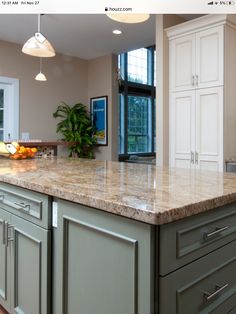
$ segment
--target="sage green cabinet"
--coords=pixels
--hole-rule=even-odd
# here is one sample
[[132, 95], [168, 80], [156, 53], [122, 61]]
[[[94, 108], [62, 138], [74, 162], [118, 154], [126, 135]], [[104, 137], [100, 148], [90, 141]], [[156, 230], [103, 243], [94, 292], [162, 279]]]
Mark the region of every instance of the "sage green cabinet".
[[219, 208], [204, 214], [194, 216], [176, 222], [161, 226], [153, 226], [63, 200], [58, 200], [58, 227], [54, 231], [54, 261], [53, 265], [54, 277], [53, 286], [57, 287], [54, 300], [54, 309], [53, 314], [72, 314], [76, 313], [85, 314], [121, 314], [210, 314], [234, 313], [236, 306], [236, 253], [235, 204]]
[[[43, 195], [42, 200], [40, 200], [40, 194], [5, 184], [0, 184], [0, 304], [11, 314], [51, 314], [51, 230], [42, 227], [43, 224], [46, 227], [50, 224], [45, 217], [49, 217], [50, 214], [43, 212], [51, 205], [47, 202], [48, 197]], [[40, 215], [35, 215], [37, 211]]]
[[37, 193], [0, 183], [0, 304], [11, 314], [164, 314], [236, 314], [236, 205], [232, 204], [161, 226], [154, 226], [61, 199], [54, 199], [54, 214], [53, 243], [51, 247], [51, 197]]
[[236, 241], [234, 241], [221, 248], [168, 275], [164, 277], [160, 277], [160, 297], [159, 301], [160, 311], [161, 314], [193, 314], [197, 313], [202, 314], [221, 314], [230, 312], [234, 308], [236, 307], [236, 280], [235, 276], [236, 272]]
[[70, 202], [58, 200], [58, 250], [56, 260], [58, 275], [58, 281], [53, 284], [59, 285], [57, 302], [61, 301], [58, 314], [89, 314], [93, 313], [100, 314], [154, 314], [154, 284], [155, 280], [154, 273], [154, 260], [152, 255], [154, 251], [154, 227], [147, 224], [141, 223]]
[[236, 204], [230, 204], [211, 211], [190, 217], [171, 223], [160, 226], [159, 249], [159, 272], [161, 276], [163, 276], [208, 254], [236, 239]]
[[6, 222], [11, 220], [10, 219], [10, 214], [0, 208], [0, 303], [9, 313], [10, 311], [10, 252], [6, 245]]
[[49, 250], [50, 246], [50, 230], [46, 230], [16, 216], [12, 215], [11, 220], [12, 230], [11, 234], [12, 238], [12, 242], [10, 243], [11, 257], [11, 272], [12, 276], [11, 285], [12, 289], [11, 293], [12, 299], [12, 313], [29, 314], [43, 314], [50, 313], [50, 291], [49, 287], [50, 277], [50, 254]]
[[0, 204], [1, 208], [35, 224], [42, 227], [42, 228], [49, 229], [51, 228], [51, 198], [47, 195], [43, 194], [6, 183], [0, 182]]

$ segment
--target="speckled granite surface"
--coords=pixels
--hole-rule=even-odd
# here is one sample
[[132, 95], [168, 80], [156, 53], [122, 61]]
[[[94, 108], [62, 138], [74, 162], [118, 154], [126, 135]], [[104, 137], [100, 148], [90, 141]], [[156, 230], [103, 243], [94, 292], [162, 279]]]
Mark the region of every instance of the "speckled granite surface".
[[9, 183], [61, 198], [107, 211], [116, 214], [152, 224], [164, 224], [214, 208], [232, 202], [236, 202], [236, 174], [226, 173], [225, 174], [212, 172], [187, 170], [183, 169], [163, 169], [150, 165], [88, 160], [59, 159], [39, 160], [24, 160], [16, 161], [1, 158], [0, 163], [0, 181]]

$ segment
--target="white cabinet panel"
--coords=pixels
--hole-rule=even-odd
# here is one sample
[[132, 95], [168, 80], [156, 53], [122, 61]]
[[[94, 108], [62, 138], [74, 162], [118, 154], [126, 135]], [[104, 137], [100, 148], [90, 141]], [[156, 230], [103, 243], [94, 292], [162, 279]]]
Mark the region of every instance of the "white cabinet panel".
[[203, 88], [223, 85], [223, 27], [216, 27], [200, 32], [196, 34], [196, 81], [197, 88]]
[[223, 26], [212, 27], [206, 30], [198, 31], [189, 35], [182, 36], [171, 40], [170, 43], [170, 91], [182, 91], [192, 89], [214, 87], [223, 85], [223, 71], [224, 51]]
[[[188, 97], [191, 90], [194, 94], [195, 111], [194, 118], [190, 119], [195, 122], [194, 136], [194, 140], [191, 139], [191, 152], [194, 151], [194, 162], [190, 165], [196, 168], [219, 171], [224, 171], [224, 162], [236, 156], [236, 145], [233, 136], [236, 132], [236, 108], [235, 104], [236, 94], [235, 76], [236, 70], [236, 16], [223, 14], [212, 14], [171, 27], [166, 30], [169, 42], [170, 69], [169, 67], [170, 83], [170, 129], [169, 134], [170, 150], [170, 166], [182, 166], [189, 167], [189, 163], [178, 157], [176, 146], [182, 153], [186, 149], [187, 135], [183, 132], [187, 132], [185, 119], [189, 112], [181, 113], [183, 126], [178, 127], [177, 123], [173, 117], [173, 98], [183, 97]], [[190, 88], [187, 81], [187, 73], [192, 72], [193, 78], [193, 86]]]
[[194, 144], [194, 130], [195, 126], [194, 119], [195, 103], [194, 99], [195, 93], [194, 91], [189, 91], [187, 92], [183, 92], [173, 93], [171, 103], [171, 113], [170, 126], [171, 140], [170, 144], [171, 158], [171, 165], [181, 167], [190, 167], [191, 163], [191, 152], [193, 152]]
[[196, 91], [189, 91], [173, 93], [172, 95], [170, 107], [170, 166], [189, 168], [197, 168], [221, 171], [223, 170], [223, 87], [217, 87], [219, 88], [200, 89]]
[[224, 52], [224, 25], [214, 24], [207, 25], [203, 20], [199, 19], [199, 28], [196, 23], [191, 26], [191, 23], [180, 25], [175, 28], [171, 28], [166, 32], [170, 38], [170, 102], [170, 165], [172, 166], [197, 168], [221, 171], [223, 170], [223, 136], [224, 132], [223, 127], [223, 116]]
[[194, 81], [193, 80], [193, 75], [195, 72], [195, 35], [189, 35], [176, 39], [171, 42], [170, 56], [172, 72], [171, 79], [171, 90], [176, 91], [191, 89], [193, 88]]
[[211, 170], [222, 170], [223, 162], [223, 95], [223, 87], [218, 87], [219, 88], [200, 89], [196, 91], [196, 143], [197, 161], [196, 163], [199, 168]]

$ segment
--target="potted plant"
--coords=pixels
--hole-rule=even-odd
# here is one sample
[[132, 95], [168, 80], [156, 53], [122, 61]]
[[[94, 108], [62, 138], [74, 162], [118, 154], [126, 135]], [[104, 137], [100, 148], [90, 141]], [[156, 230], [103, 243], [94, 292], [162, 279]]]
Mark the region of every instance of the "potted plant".
[[70, 152], [69, 156], [77, 157], [90, 158], [94, 158], [93, 149], [96, 140], [93, 135], [94, 131], [91, 121], [90, 115], [87, 111], [85, 106], [81, 103], [77, 103], [73, 106], [70, 106], [64, 102], [61, 102], [58, 106], [56, 112], [53, 113], [54, 118], [58, 118], [61, 120], [57, 125], [57, 132], [63, 135], [62, 141], [72, 142], [68, 147]]

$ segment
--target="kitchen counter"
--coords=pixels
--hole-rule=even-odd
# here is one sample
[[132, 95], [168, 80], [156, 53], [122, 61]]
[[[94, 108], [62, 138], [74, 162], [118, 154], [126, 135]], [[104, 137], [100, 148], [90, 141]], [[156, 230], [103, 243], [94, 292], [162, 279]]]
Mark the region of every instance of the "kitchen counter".
[[78, 159], [53, 158], [55, 159], [45, 159], [23, 160], [17, 161], [5, 159], [0, 159], [0, 181], [8, 183], [53, 196], [99, 209], [136, 220], [155, 225], [161, 225], [203, 212], [236, 201], [236, 174], [230, 173], [220, 173], [179, 169], [165, 169], [149, 165]]
[[62, 314], [86, 313], [107, 314], [158, 314], [231, 313], [236, 307], [236, 279], [233, 275], [236, 271], [236, 174], [176, 169], [164, 169], [151, 165], [76, 159], [51, 158], [47, 159], [17, 160], [0, 159], [0, 271], [3, 275], [0, 279], [0, 287], [5, 294], [0, 294], [0, 303], [9, 313]]

